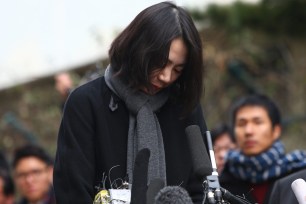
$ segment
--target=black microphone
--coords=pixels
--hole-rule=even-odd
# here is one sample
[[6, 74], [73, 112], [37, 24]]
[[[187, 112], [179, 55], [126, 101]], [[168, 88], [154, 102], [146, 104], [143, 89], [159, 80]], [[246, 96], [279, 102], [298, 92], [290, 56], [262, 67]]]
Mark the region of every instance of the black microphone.
[[203, 203], [207, 203], [214, 204], [224, 203], [224, 199], [228, 201], [233, 204], [250, 204], [248, 201], [241, 197], [232, 195], [231, 193], [221, 187], [219, 182], [216, 164], [214, 153], [212, 145], [211, 136], [209, 131], [206, 131], [207, 143], [208, 143], [210, 160], [208, 157], [208, 153], [202, 137], [202, 135], [199, 126], [195, 125], [191, 125], [186, 128], [185, 131], [187, 135], [189, 146], [191, 150], [191, 154], [194, 168], [196, 175], [200, 177], [203, 181], [204, 178], [206, 180], [202, 183], [205, 185], [204, 190], [204, 196]]
[[179, 186], [167, 186], [160, 190], [155, 199], [155, 204], [193, 204], [193, 203], [187, 191], [183, 188]]
[[210, 131], [206, 131], [206, 136], [209, 152], [211, 162], [212, 166], [212, 170], [213, 170], [211, 175], [206, 177], [207, 178], [206, 182], [207, 186], [207, 198], [209, 203], [223, 203], [222, 196], [222, 192], [221, 192], [217, 169], [215, 157], [213, 149], [213, 145], [212, 143]]
[[185, 132], [187, 136], [188, 144], [190, 148], [192, 161], [194, 170], [196, 175], [202, 179], [207, 175], [211, 175], [212, 171], [211, 162], [208, 156], [208, 153], [205, 145], [203, 139], [199, 126], [195, 125], [189, 125], [185, 130]]
[[236, 196], [231, 193], [227, 190], [221, 187], [220, 190], [221, 188], [222, 195], [224, 199], [228, 201], [232, 204], [252, 204], [244, 198], [242, 197]]
[[148, 168], [150, 155], [150, 151], [148, 148], [144, 148], [139, 151], [136, 156], [134, 165], [133, 174], [132, 184], [131, 195], [131, 204], [145, 204], [146, 202], [146, 197], [148, 178]]
[[209, 185], [205, 188], [204, 195], [204, 202], [206, 199], [206, 194], [209, 203], [220, 203], [222, 198], [222, 194], [220, 190], [220, 185], [218, 179], [218, 175], [216, 171], [216, 167], [211, 159], [215, 159], [214, 158], [213, 150], [209, 152], [212, 157], [209, 159], [207, 150], [205, 145], [203, 139], [199, 126], [195, 125], [191, 125], [186, 128], [185, 131], [186, 132], [191, 153], [195, 174], [202, 180], [206, 178], [205, 184]]
[[155, 198], [160, 190], [165, 187], [165, 183], [163, 179], [158, 178], [151, 180], [151, 181], [148, 187], [146, 197], [147, 197], [147, 201], [146, 204], [154, 204], [155, 202]]

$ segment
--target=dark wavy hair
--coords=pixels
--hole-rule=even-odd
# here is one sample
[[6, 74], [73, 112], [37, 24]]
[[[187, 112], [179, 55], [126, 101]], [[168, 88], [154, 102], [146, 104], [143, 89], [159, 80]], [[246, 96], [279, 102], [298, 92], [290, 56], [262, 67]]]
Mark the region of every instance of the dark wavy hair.
[[110, 62], [113, 68], [120, 78], [128, 83], [130, 87], [134, 88], [145, 87], [149, 89], [150, 81], [149, 77], [153, 70], [165, 67], [168, 60], [171, 42], [175, 39], [181, 37], [186, 45], [188, 50], [188, 54], [185, 66], [182, 74], [171, 87], [173, 91], [172, 96], [184, 106], [184, 113], [190, 113], [199, 102], [203, 91], [203, 76], [204, 72], [202, 46], [200, 36], [190, 16], [187, 11], [171, 2], [162, 2], [151, 6], [140, 12], [130, 24], [118, 36], [113, 42], [109, 51]]
[[211, 130], [212, 143], [214, 144], [217, 139], [222, 135], [224, 134], [228, 134], [231, 141], [234, 143], [236, 142], [235, 137], [234, 137], [228, 124], [222, 122], [218, 124]]

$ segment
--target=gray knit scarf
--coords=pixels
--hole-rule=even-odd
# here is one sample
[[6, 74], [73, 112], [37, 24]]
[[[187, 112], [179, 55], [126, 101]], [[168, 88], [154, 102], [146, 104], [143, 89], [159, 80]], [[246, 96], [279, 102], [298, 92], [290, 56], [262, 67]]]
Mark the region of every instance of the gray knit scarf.
[[155, 178], [162, 178], [166, 183], [166, 170], [164, 146], [162, 134], [157, 116], [154, 112], [161, 108], [164, 105], [168, 98], [168, 90], [166, 89], [154, 95], [148, 95], [141, 91], [132, 89], [113, 73], [112, 67], [109, 65], [105, 72], [105, 79], [108, 86], [120, 99], [124, 101], [130, 114], [129, 119], [128, 144], [127, 149], [127, 173], [129, 177], [129, 182], [131, 183], [133, 179], [133, 167], [137, 153], [144, 148], [148, 148], [150, 151], [150, 156], [148, 172], [148, 182]]

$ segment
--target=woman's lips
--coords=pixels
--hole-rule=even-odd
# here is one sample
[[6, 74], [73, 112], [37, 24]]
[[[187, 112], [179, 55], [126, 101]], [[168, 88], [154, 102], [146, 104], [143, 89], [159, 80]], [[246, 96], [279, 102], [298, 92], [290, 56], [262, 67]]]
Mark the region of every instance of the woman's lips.
[[160, 90], [161, 88], [161, 87], [153, 84], [153, 86], [152, 84], [154, 92], [156, 92]]

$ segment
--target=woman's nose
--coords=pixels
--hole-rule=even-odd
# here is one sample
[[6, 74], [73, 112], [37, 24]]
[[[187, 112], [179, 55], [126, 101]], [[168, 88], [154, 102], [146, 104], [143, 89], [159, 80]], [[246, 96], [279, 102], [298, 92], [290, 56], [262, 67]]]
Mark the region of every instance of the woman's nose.
[[165, 83], [167, 83], [171, 82], [171, 69], [166, 67], [159, 73], [158, 79], [159, 77], [159, 80]]

